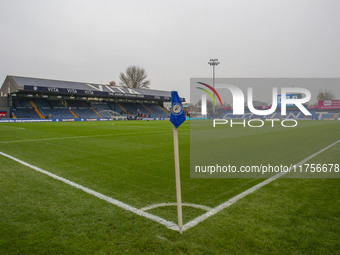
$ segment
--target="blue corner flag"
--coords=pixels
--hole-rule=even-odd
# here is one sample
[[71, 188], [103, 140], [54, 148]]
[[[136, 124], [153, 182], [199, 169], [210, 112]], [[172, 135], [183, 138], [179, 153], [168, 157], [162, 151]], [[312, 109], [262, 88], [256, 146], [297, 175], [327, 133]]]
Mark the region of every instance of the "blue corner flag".
[[171, 91], [171, 111], [170, 120], [175, 127], [178, 128], [186, 119], [185, 114], [182, 103], [177, 91]]

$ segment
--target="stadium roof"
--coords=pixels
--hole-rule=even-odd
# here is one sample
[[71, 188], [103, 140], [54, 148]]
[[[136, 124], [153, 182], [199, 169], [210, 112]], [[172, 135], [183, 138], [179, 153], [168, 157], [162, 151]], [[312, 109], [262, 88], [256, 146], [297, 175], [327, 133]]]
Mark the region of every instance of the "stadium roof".
[[[148, 89], [134, 89], [123, 87], [91, 83], [75, 82], [56, 80], [15, 76], [7, 76], [0, 90], [4, 95], [22, 91], [49, 94], [63, 94], [91, 96], [95, 96], [100, 97], [100, 96], [121, 98], [142, 99], [169, 101], [171, 100], [171, 93], [168, 91], [163, 91]], [[183, 97], [182, 101], [186, 101]]]

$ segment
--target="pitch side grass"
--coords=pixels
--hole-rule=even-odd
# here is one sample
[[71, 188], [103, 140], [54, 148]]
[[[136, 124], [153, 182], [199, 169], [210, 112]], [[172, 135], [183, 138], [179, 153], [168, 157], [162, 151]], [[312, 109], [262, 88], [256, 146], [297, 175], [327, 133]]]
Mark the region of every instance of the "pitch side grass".
[[[17, 163], [0, 155], [0, 254], [136, 254], [140, 253], [169, 254], [177, 253], [206, 254], [230, 253], [234, 254], [257, 253], [270, 254], [313, 253], [336, 254], [340, 249], [339, 241], [340, 227], [339, 179], [279, 179], [260, 189], [219, 213], [185, 232], [181, 235], [157, 223], [124, 210]], [[0, 151], [130, 205], [140, 208], [153, 204], [176, 201], [173, 154], [172, 127], [168, 121], [124, 121], [120, 122], [34, 123], [20, 123], [0, 124]], [[242, 161], [247, 155], [262, 157], [264, 152], [268, 156], [292, 163], [298, 162], [340, 138], [340, 121], [303, 121], [297, 130], [266, 130], [261, 134], [254, 135], [247, 133], [247, 138], [232, 135], [228, 142], [237, 146], [245, 145], [242, 153], [231, 153], [234, 161]], [[189, 165], [190, 161], [190, 126], [188, 120], [179, 128], [182, 193], [183, 202], [214, 207], [262, 181], [261, 179], [190, 179]], [[310, 160], [340, 163], [340, 143]], [[176, 223], [176, 207], [158, 207], [149, 212]], [[202, 209], [183, 207], [184, 223], [204, 213]], [[267, 140], [283, 145], [270, 148], [260, 148]], [[260, 149], [256, 151], [250, 144], [259, 144]], [[293, 141], [299, 141], [296, 146], [290, 146]]]

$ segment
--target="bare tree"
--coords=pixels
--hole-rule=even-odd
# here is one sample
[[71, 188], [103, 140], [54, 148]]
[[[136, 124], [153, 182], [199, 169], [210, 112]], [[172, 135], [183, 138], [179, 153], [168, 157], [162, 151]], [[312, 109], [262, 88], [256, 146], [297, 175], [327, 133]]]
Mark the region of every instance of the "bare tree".
[[146, 80], [147, 76], [146, 70], [137, 66], [130, 66], [126, 69], [125, 73], [121, 72], [119, 77], [121, 82], [120, 83], [121, 86], [132, 88], [149, 88], [150, 84], [150, 80]]
[[326, 91], [327, 90], [323, 91], [320, 91], [317, 97], [318, 102], [319, 101], [324, 100], [333, 100], [335, 99], [335, 95], [334, 92], [330, 91]]

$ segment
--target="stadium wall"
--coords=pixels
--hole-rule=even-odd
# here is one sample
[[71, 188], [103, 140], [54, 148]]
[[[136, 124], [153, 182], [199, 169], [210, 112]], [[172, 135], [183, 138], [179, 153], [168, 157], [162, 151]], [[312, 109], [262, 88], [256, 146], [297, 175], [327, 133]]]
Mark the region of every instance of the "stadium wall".
[[0, 98], [0, 118], [9, 118], [10, 116], [10, 109], [8, 103], [8, 98], [4, 96], [3, 96], [1, 97]]
[[0, 89], [0, 95], [1, 97], [5, 97], [16, 91], [19, 86], [16, 83], [11, 76], [7, 76], [1, 88]]

